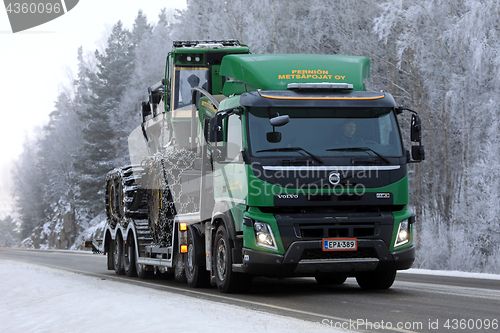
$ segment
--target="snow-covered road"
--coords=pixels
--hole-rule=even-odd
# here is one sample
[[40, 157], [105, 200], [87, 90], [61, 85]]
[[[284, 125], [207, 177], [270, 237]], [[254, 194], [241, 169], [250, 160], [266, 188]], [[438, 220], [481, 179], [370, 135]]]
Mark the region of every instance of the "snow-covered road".
[[326, 325], [265, 313], [231, 305], [140, 287], [31, 264], [0, 260], [0, 332], [146, 332], [271, 332], [330, 332], [345, 332]]

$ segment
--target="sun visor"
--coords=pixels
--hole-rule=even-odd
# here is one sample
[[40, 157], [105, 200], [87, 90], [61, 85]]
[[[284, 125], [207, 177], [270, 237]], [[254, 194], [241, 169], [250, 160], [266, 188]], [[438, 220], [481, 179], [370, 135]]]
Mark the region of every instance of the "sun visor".
[[255, 91], [242, 94], [240, 98], [241, 105], [255, 107], [353, 107], [357, 108], [372, 107], [388, 107], [392, 108], [397, 106], [392, 96], [388, 93], [372, 92], [338, 92], [334, 93], [322, 92], [307, 92], [285, 91]]
[[354, 91], [366, 91], [364, 81], [370, 74], [370, 59], [365, 57], [334, 55], [304, 54], [246, 54], [244, 55], [228, 55], [223, 58], [220, 70], [220, 75], [225, 76], [233, 80], [244, 82], [258, 89], [267, 90], [287, 90], [288, 85], [292, 83], [343, 83], [352, 84]]

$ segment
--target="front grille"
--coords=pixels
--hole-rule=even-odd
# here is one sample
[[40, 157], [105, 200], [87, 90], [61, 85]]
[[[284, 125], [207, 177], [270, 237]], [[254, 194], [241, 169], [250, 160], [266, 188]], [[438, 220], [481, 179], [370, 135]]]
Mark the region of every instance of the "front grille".
[[337, 259], [356, 259], [377, 258], [377, 254], [375, 248], [360, 248], [355, 251], [324, 251], [321, 249], [306, 249], [302, 254], [300, 260], [314, 260]]
[[367, 237], [367, 238], [376, 236], [377, 232], [377, 225], [374, 223], [370, 224], [350, 225], [337, 224], [319, 225], [299, 225], [300, 233], [301, 237], [305, 239], [312, 239], [332, 237]]
[[364, 197], [361, 195], [354, 195], [350, 194], [352, 195], [339, 195], [338, 197], [338, 201], [358, 201], [362, 199]]
[[316, 202], [321, 201], [325, 202], [332, 201], [332, 195], [310, 195], [307, 197], [309, 201], [314, 201]]

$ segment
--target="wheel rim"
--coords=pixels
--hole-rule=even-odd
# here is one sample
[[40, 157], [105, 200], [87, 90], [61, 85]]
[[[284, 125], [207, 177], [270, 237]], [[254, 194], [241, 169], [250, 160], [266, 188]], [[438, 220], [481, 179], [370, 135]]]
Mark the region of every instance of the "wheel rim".
[[226, 249], [226, 245], [224, 239], [220, 238], [218, 242], [217, 247], [217, 270], [218, 276], [220, 281], [224, 281], [226, 277], [227, 272], [226, 265], [226, 256], [227, 254]]

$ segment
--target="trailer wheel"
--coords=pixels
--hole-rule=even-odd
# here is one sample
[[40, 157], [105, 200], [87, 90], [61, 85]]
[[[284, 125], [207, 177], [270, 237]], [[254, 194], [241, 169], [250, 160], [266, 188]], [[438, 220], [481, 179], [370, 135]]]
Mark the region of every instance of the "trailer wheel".
[[153, 277], [154, 273], [154, 271], [147, 268], [150, 266], [139, 264], [136, 263], [136, 268], [137, 276], [141, 279], [148, 279]]
[[131, 234], [127, 237], [127, 241], [124, 243], [123, 256], [123, 261], [124, 271], [127, 276], [130, 277], [136, 276], [136, 268], [135, 261], [136, 257], [135, 252], [135, 245], [134, 238], [133, 234]]
[[124, 275], [125, 271], [124, 272], [123, 259], [123, 243], [122, 239], [120, 235], [117, 235], [114, 241], [113, 247], [114, 269], [116, 274], [119, 275]]
[[153, 274], [154, 276], [154, 271], [152, 270], [150, 266], [145, 265], [141, 264], [138, 263], [138, 254], [136, 254], [140, 251], [137, 251], [137, 253], [134, 253], [135, 258], [134, 262], [137, 276], [141, 279], [147, 279], [152, 278]]
[[196, 231], [193, 227], [189, 227], [187, 233], [188, 252], [184, 256], [184, 260], [185, 274], [187, 282], [190, 287], [197, 288], [208, 287], [210, 284], [210, 277], [205, 265], [200, 265], [200, 261], [195, 265], [197, 256], [199, 261], [204, 258], [199, 254], [203, 254], [204, 248], [204, 244], [203, 239]]
[[374, 290], [387, 289], [391, 287], [395, 279], [396, 275], [396, 270], [389, 270], [391, 271], [386, 271], [363, 273], [356, 276], [357, 284], [363, 289], [369, 289]]
[[315, 278], [318, 284], [323, 285], [343, 285], [347, 278], [347, 275], [340, 274], [336, 273], [331, 273], [333, 274], [316, 275]]
[[114, 270], [114, 242], [109, 234], [106, 234], [105, 240], [105, 244], [106, 244], [105, 250], [107, 257], [107, 269], [110, 270]]
[[214, 253], [214, 263], [216, 284], [219, 290], [224, 293], [241, 293], [247, 291], [251, 286], [252, 276], [247, 274], [232, 272], [232, 248], [227, 231], [224, 225], [221, 225], [218, 229], [215, 237], [213, 255]]

